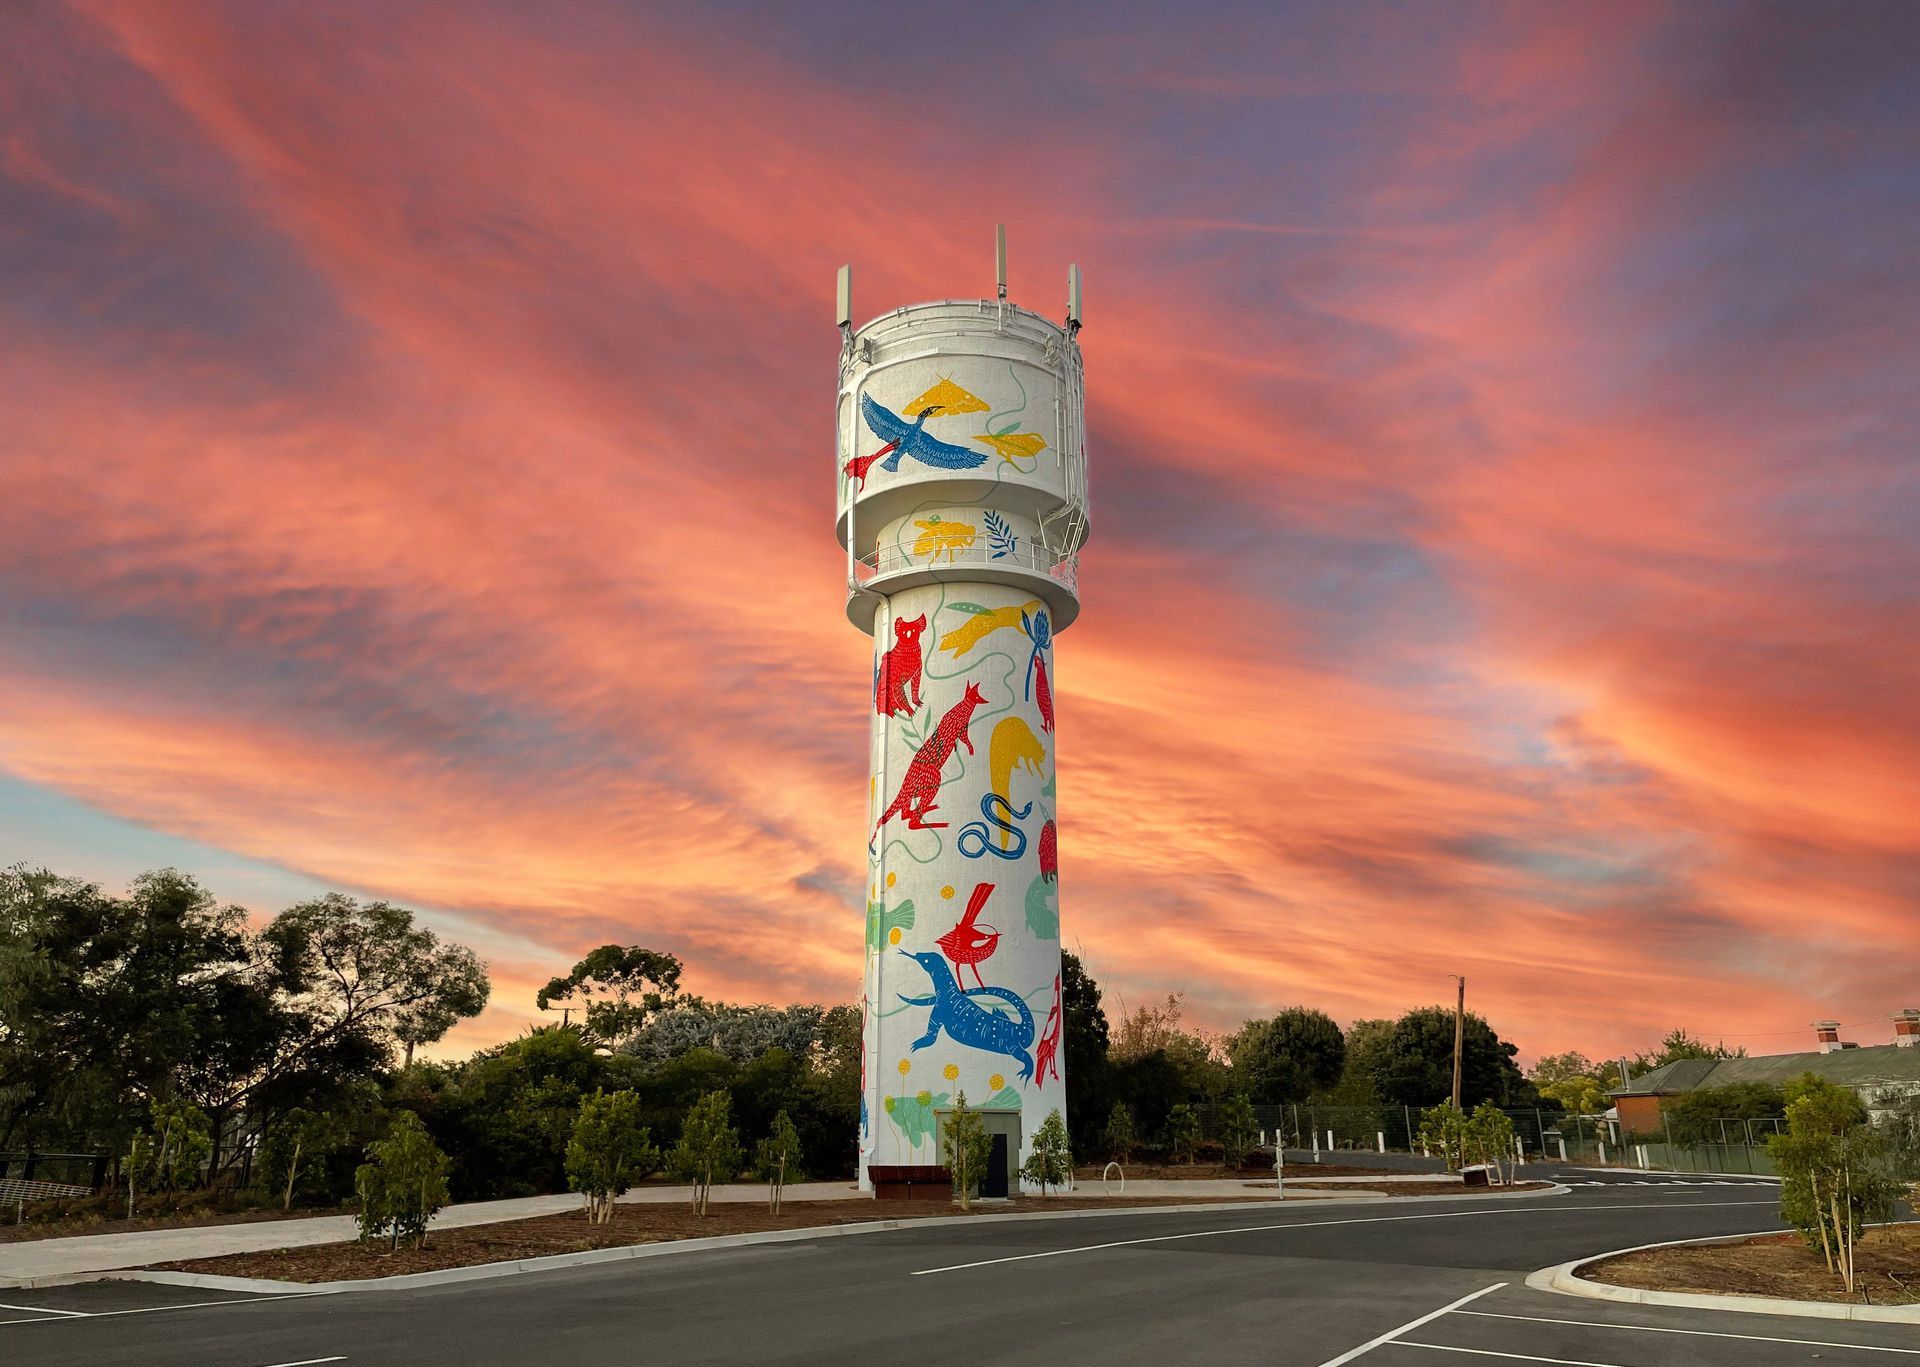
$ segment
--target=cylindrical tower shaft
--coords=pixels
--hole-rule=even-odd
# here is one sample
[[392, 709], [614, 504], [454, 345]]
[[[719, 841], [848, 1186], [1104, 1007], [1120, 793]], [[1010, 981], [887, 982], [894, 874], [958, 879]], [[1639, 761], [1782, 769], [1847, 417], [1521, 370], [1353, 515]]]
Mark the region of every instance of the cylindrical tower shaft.
[[989, 1194], [1014, 1185], [1035, 1133], [1053, 1111], [1064, 1113], [1053, 637], [1077, 616], [1076, 555], [1087, 533], [1080, 355], [1072, 330], [1001, 301], [933, 303], [899, 310], [848, 334], [842, 357], [839, 424], [839, 535], [848, 552], [848, 617], [875, 636], [870, 763], [860, 1176], [871, 1187], [871, 1169], [941, 1165], [943, 1124], [961, 1095], [982, 1113], [998, 1157], [984, 1184]]

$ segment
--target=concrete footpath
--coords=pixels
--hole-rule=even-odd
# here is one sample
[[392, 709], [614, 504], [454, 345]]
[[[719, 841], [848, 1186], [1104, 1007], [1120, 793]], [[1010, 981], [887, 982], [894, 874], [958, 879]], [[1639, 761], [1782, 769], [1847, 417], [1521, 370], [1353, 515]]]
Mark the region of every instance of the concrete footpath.
[[[358, 1235], [353, 1216], [332, 1215], [207, 1226], [84, 1235], [0, 1244], [0, 1287], [15, 1287], [56, 1277], [138, 1267], [160, 1262], [350, 1241]], [[434, 1219], [434, 1230], [448, 1230], [580, 1210], [581, 1197], [569, 1193], [459, 1204], [447, 1207]], [[1246, 1180], [1129, 1180], [1123, 1192], [1129, 1198], [1189, 1197], [1197, 1202], [1260, 1196], [1263, 1188]], [[786, 1202], [858, 1199], [858, 1189], [849, 1181], [793, 1183], [786, 1188]], [[691, 1189], [684, 1186], [645, 1186], [619, 1197], [622, 1203], [676, 1203], [690, 1200]], [[716, 1185], [712, 1198], [719, 1202], [756, 1203], [767, 1200], [764, 1183]], [[1087, 1198], [1121, 1194], [1118, 1182], [1105, 1192], [1099, 1182], [1088, 1182], [1066, 1195]], [[1298, 1193], [1299, 1197], [1339, 1195], [1337, 1192]]]

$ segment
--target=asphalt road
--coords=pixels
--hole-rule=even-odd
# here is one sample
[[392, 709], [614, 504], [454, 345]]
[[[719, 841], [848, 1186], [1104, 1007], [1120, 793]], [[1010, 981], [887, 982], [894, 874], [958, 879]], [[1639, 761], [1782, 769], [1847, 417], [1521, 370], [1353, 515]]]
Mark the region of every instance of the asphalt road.
[[1774, 1193], [1748, 1186], [1699, 1187], [1592, 1187], [1550, 1198], [1294, 1207], [943, 1226], [647, 1259], [416, 1290], [259, 1299], [123, 1282], [5, 1293], [0, 1358], [9, 1367], [289, 1367], [293, 1364], [458, 1364], [809, 1364], [1140, 1363], [1398, 1367], [1547, 1362], [1639, 1367], [1673, 1364], [1891, 1363], [1920, 1357], [1920, 1334], [1912, 1327], [1628, 1307], [1526, 1290], [1526, 1272], [1569, 1259], [1651, 1241], [1775, 1228]]

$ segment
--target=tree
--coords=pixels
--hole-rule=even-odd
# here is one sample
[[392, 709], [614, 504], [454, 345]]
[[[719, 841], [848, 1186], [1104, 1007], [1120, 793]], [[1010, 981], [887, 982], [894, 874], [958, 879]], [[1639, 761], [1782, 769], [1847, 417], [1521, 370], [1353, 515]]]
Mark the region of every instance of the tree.
[[726, 1182], [739, 1172], [741, 1160], [739, 1136], [729, 1123], [729, 1098], [725, 1091], [713, 1091], [701, 1098], [687, 1114], [680, 1139], [671, 1153], [670, 1164], [673, 1175], [693, 1184], [692, 1204], [697, 1215], [704, 1216], [708, 1213], [712, 1187], [716, 1179]]
[[769, 1183], [769, 1212], [779, 1214], [784, 1187], [795, 1167], [800, 1153], [800, 1137], [786, 1110], [782, 1109], [775, 1116], [769, 1135], [759, 1144], [758, 1163], [761, 1174]]
[[[1770, 1084], [1750, 1082], [1698, 1089], [1664, 1101], [1662, 1108], [1665, 1134], [1677, 1145], [1717, 1144], [1727, 1142], [1721, 1122], [1778, 1117], [1784, 1113], [1786, 1101], [1782, 1088]], [[1745, 1126], [1735, 1128], [1742, 1143], [1745, 1139]]]
[[660, 1006], [644, 1023], [621, 1040], [620, 1051], [650, 1063], [665, 1062], [698, 1048], [710, 1050], [743, 1064], [777, 1049], [797, 1060], [808, 1061], [822, 1045], [829, 1012], [818, 1004], [800, 1004], [783, 1007], [704, 1002], [695, 1000]]
[[1103, 1149], [1111, 1156], [1112, 1160], [1123, 1164], [1129, 1160], [1136, 1141], [1132, 1114], [1125, 1102], [1115, 1102], [1103, 1133]]
[[1336, 1085], [1341, 1076], [1345, 1059], [1345, 1040], [1337, 1024], [1323, 1011], [1294, 1006], [1269, 1019], [1248, 1021], [1226, 1046], [1233, 1065], [1233, 1086], [1261, 1105], [1297, 1103], [1315, 1091]]
[[202, 1166], [208, 1159], [212, 1148], [208, 1118], [200, 1108], [180, 1097], [156, 1099], [152, 1106], [152, 1123], [145, 1143], [140, 1150], [143, 1160], [139, 1168], [129, 1173], [130, 1191], [135, 1182], [150, 1189], [178, 1191], [199, 1185]]
[[1539, 1087], [1543, 1099], [1556, 1104], [1569, 1114], [1583, 1116], [1596, 1115], [1606, 1111], [1608, 1104], [1607, 1089], [1596, 1076], [1574, 1076]]
[[1683, 1028], [1676, 1028], [1663, 1037], [1657, 1050], [1636, 1055], [1634, 1071], [1635, 1075], [1684, 1059], [1723, 1059], [1747, 1056], [1744, 1047], [1729, 1049], [1722, 1043], [1708, 1044], [1703, 1040], [1693, 1036]]
[[429, 1222], [448, 1200], [447, 1172], [450, 1164], [447, 1156], [434, 1142], [417, 1116], [405, 1111], [395, 1114], [388, 1137], [367, 1146], [368, 1160], [356, 1170], [356, 1189], [361, 1205], [358, 1220], [362, 1241], [388, 1234], [392, 1251], [406, 1238], [425, 1248]]
[[1167, 1121], [1167, 1133], [1171, 1155], [1178, 1161], [1184, 1161], [1190, 1164], [1196, 1161], [1196, 1146], [1199, 1135], [1199, 1123], [1198, 1116], [1190, 1105], [1184, 1102], [1175, 1105], [1169, 1113]]
[[1449, 1100], [1423, 1111], [1417, 1140], [1423, 1150], [1438, 1154], [1443, 1160], [1449, 1172], [1456, 1171], [1463, 1165], [1467, 1143], [1467, 1120], [1464, 1112]]
[[1318, 1090], [1308, 1098], [1313, 1104], [1359, 1108], [1374, 1108], [1382, 1103], [1373, 1078], [1388, 1056], [1395, 1021], [1380, 1019], [1361, 1019], [1353, 1022], [1345, 1033], [1344, 1063], [1339, 1079], [1330, 1086]]
[[991, 1139], [978, 1112], [969, 1106], [963, 1089], [957, 1096], [953, 1110], [947, 1115], [941, 1129], [943, 1155], [950, 1172], [954, 1197], [963, 1210], [970, 1212], [973, 1198], [979, 1190], [991, 1157]]
[[488, 999], [489, 985], [483, 962], [467, 947], [443, 943], [435, 933], [415, 924], [413, 911], [381, 901], [362, 903], [337, 893], [292, 906], [276, 916], [255, 940], [258, 978], [270, 991], [270, 1009], [221, 1038], [228, 1047], [208, 1050], [182, 1074], [182, 1084], [213, 1116], [216, 1168], [227, 1117], [243, 1110], [265, 1116], [350, 1080], [386, 1071], [399, 1053], [410, 1059], [414, 1046], [439, 1038], [455, 1021], [479, 1014]]
[[[1454, 1010], [1433, 1006], [1408, 1012], [1395, 1023], [1384, 1050], [1376, 1056], [1374, 1082], [1379, 1097], [1387, 1103], [1426, 1107], [1451, 1096], [1454, 1036]], [[1498, 1105], [1534, 1105], [1536, 1095], [1514, 1064], [1517, 1047], [1499, 1038], [1481, 1017], [1470, 1013], [1464, 1019], [1462, 1058], [1462, 1107], [1490, 1099]]]
[[590, 1223], [606, 1225], [612, 1217], [614, 1199], [660, 1165], [660, 1151], [651, 1142], [650, 1131], [639, 1123], [640, 1099], [632, 1091], [596, 1092], [582, 1101], [566, 1150], [565, 1159], [569, 1188], [584, 1194]]
[[1060, 1111], [1055, 1108], [1034, 1134], [1029, 1155], [1021, 1169], [1021, 1175], [1028, 1183], [1040, 1186], [1043, 1197], [1053, 1187], [1065, 1187], [1071, 1182], [1072, 1164], [1067, 1128]]
[[1489, 1166], [1494, 1181], [1504, 1183], [1511, 1178], [1517, 1161], [1514, 1152], [1514, 1128], [1510, 1117], [1492, 1103], [1484, 1101], [1477, 1105], [1465, 1122], [1462, 1136], [1464, 1152]]
[[1544, 1092], [1548, 1087], [1576, 1079], [1589, 1079], [1595, 1077], [1595, 1069], [1585, 1055], [1575, 1051], [1543, 1056], [1526, 1075]]
[[324, 1160], [345, 1141], [346, 1131], [341, 1118], [331, 1112], [295, 1107], [265, 1128], [259, 1148], [257, 1172], [259, 1181], [268, 1190], [281, 1192], [284, 1211], [290, 1209], [302, 1175], [311, 1178], [316, 1173], [324, 1174]]
[[1096, 1133], [1111, 1099], [1109, 1068], [1110, 1030], [1099, 986], [1075, 954], [1063, 951], [1061, 956], [1063, 1019], [1062, 1059], [1066, 1077], [1072, 1079], [1068, 1091], [1067, 1121], [1070, 1133], [1084, 1141]]
[[1828, 1269], [1838, 1275], [1850, 1296], [1856, 1285], [1854, 1246], [1865, 1223], [1889, 1218], [1902, 1186], [1889, 1170], [1886, 1139], [1866, 1122], [1866, 1112], [1855, 1093], [1807, 1073], [1786, 1087], [1788, 1132], [1769, 1138], [1769, 1151], [1782, 1178], [1781, 1215], [1823, 1253]]
[[152, 1099], [173, 1088], [176, 1072], [188, 1061], [225, 1050], [222, 1041], [269, 1010], [269, 996], [253, 972], [243, 910], [219, 904], [191, 878], [170, 869], [143, 874], [125, 899], [108, 896], [92, 884], [20, 866], [0, 871], [0, 1146], [83, 1147], [99, 1144], [123, 1149], [139, 1126]]
[[555, 1003], [582, 1005], [585, 1012], [584, 1028], [598, 1040], [609, 1043], [623, 1039], [646, 1026], [655, 1014], [678, 1000], [682, 963], [672, 955], [635, 946], [606, 944], [589, 953], [565, 976], [551, 979], [535, 996], [540, 1011], [551, 1010]]
[[1241, 1166], [1256, 1137], [1257, 1121], [1250, 1102], [1244, 1094], [1234, 1093], [1217, 1109], [1216, 1122], [1223, 1147], [1223, 1159], [1228, 1169], [1236, 1169]]

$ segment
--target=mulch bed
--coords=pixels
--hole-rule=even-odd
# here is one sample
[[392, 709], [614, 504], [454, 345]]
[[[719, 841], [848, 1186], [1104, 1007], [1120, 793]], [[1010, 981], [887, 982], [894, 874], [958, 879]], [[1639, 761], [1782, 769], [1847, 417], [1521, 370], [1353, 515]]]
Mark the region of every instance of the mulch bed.
[[[425, 1249], [405, 1247], [390, 1253], [383, 1244], [338, 1243], [153, 1264], [155, 1269], [304, 1282], [366, 1279], [613, 1247], [740, 1233], [965, 1214], [948, 1200], [877, 1201], [864, 1199], [789, 1202], [777, 1217], [758, 1204], [715, 1203], [703, 1219], [684, 1204], [620, 1204], [609, 1225], [593, 1226], [578, 1212], [432, 1232]], [[975, 1204], [974, 1215], [1026, 1212], [1191, 1204], [1189, 1198], [1031, 1198]], [[1257, 1203], [1272, 1197], [1209, 1198]]]
[[1828, 1271], [1819, 1249], [1810, 1249], [1798, 1234], [1756, 1236], [1736, 1243], [1694, 1245], [1645, 1250], [1581, 1266], [1578, 1275], [1617, 1286], [1664, 1291], [1703, 1292], [1829, 1302], [1862, 1302], [1880, 1305], [1920, 1305], [1920, 1224], [1910, 1223], [1867, 1231], [1856, 1247], [1857, 1290], [1849, 1296], [1837, 1274]]
[[142, 1215], [130, 1220], [124, 1218], [125, 1198], [121, 1194], [110, 1207], [94, 1204], [71, 1213], [63, 1212], [53, 1215], [29, 1210], [27, 1223], [0, 1227], [0, 1244], [64, 1237], [255, 1223], [324, 1215], [353, 1213], [351, 1207], [319, 1208], [299, 1208], [286, 1212], [277, 1207], [240, 1210], [222, 1210], [204, 1207]]

